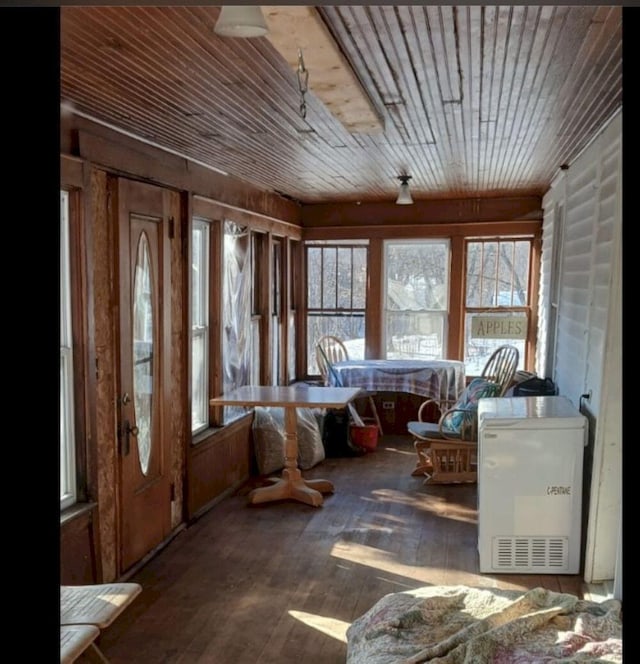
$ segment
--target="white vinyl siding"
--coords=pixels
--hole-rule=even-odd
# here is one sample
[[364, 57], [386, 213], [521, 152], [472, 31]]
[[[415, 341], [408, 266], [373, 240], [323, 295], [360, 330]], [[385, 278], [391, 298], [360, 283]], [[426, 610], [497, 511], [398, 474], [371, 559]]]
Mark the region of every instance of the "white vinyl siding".
[[616, 221], [620, 214], [618, 210], [621, 148], [620, 141], [614, 134], [608, 139], [602, 139], [565, 172], [562, 183], [556, 186], [545, 198], [540, 305], [539, 347], [536, 365], [539, 372], [543, 370], [545, 343], [553, 332], [546, 327], [552, 299], [550, 274], [552, 270], [553, 240], [553, 226], [558, 220], [560, 204], [565, 208], [564, 236], [558, 239], [562, 244], [557, 318], [556, 345], [553, 376], [561, 392], [577, 406], [581, 395], [591, 391], [590, 410], [596, 415], [598, 411], [603, 364], [602, 358], [606, 335], [610, 298], [613, 242]]
[[620, 140], [612, 140], [602, 145], [604, 150], [601, 155], [598, 199], [594, 235], [592, 279], [592, 298], [590, 310], [589, 340], [588, 347], [586, 384], [592, 391], [591, 404], [599, 404], [601, 399], [600, 388], [602, 383], [603, 361], [607, 331], [609, 312], [611, 304], [611, 285], [616, 224], [619, 214], [618, 203], [620, 195], [620, 165], [621, 149]]
[[592, 164], [581, 170], [577, 164], [568, 175], [565, 231], [561, 269], [562, 279], [560, 288], [556, 354], [556, 379], [560, 393], [566, 396], [576, 405], [586, 389], [584, 371], [575, 371], [576, 367], [584, 367], [587, 353], [591, 290], [592, 246], [594, 234], [594, 217], [596, 205], [596, 189], [594, 185], [597, 174], [597, 168]]
[[[622, 115], [621, 111], [558, 179], [543, 201], [544, 209], [540, 311], [550, 311], [551, 259], [554, 241], [562, 243], [559, 276], [559, 291], [553, 375], [560, 393], [590, 414], [589, 446], [585, 451], [585, 475], [589, 480], [589, 493], [584, 568], [584, 578], [589, 584], [613, 579], [619, 559], [619, 528], [621, 511], [622, 441], [622, 381], [621, 318], [622, 148]], [[563, 237], [557, 238], [554, 228], [558, 211], [563, 205], [565, 217]], [[542, 315], [537, 335], [547, 343], [553, 334]], [[536, 366], [541, 368], [544, 357], [539, 353]]]

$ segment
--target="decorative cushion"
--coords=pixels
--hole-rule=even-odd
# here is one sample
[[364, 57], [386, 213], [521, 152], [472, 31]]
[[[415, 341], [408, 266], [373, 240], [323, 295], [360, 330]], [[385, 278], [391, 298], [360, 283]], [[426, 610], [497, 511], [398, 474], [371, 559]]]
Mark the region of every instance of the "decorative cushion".
[[[259, 473], [265, 475], [273, 473], [283, 468], [285, 464], [285, 433], [284, 408], [278, 407], [256, 407], [254, 411], [253, 432], [255, 455]], [[297, 461], [298, 467], [304, 470], [311, 468], [325, 459], [325, 453], [318, 423], [312, 409], [306, 408], [297, 408], [297, 419], [298, 455]]]
[[477, 377], [472, 379], [451, 409], [455, 411], [443, 420], [442, 428], [448, 432], [460, 434], [463, 423], [468, 412], [474, 417], [477, 409], [479, 399], [484, 398], [497, 397], [499, 393], [500, 387], [498, 384], [481, 377]]
[[439, 424], [436, 422], [431, 422], [411, 421], [407, 423], [408, 432], [418, 438], [435, 438], [439, 439], [442, 438], [439, 429]]

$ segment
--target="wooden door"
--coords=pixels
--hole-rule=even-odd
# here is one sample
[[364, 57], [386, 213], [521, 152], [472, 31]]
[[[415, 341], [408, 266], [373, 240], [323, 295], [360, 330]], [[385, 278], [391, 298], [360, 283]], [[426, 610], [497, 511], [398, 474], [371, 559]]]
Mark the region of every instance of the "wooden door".
[[127, 570], [163, 541], [169, 535], [171, 520], [170, 444], [164, 416], [168, 411], [166, 382], [170, 380], [169, 365], [170, 344], [165, 342], [170, 303], [169, 293], [170, 275], [168, 215], [171, 192], [149, 185], [120, 179], [118, 189], [119, 210], [120, 350], [119, 438], [121, 499], [119, 520], [121, 528], [121, 571]]

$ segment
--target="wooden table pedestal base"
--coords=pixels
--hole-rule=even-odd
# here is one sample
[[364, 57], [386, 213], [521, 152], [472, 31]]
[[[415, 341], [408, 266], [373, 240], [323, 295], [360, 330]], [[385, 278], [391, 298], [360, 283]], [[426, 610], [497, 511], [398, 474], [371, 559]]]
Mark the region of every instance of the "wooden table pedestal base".
[[281, 478], [269, 478], [273, 485], [254, 489], [249, 495], [249, 502], [253, 504], [288, 499], [297, 500], [313, 506], [320, 506], [324, 503], [322, 493], [334, 493], [334, 485], [328, 480], [319, 479], [305, 480], [298, 469], [288, 469], [284, 468]]

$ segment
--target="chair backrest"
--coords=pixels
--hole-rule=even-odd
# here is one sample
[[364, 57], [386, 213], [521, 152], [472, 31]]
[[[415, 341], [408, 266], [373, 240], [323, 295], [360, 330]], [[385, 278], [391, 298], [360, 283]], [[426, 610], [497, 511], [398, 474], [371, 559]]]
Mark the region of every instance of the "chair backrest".
[[485, 378], [500, 385], [500, 393], [496, 396], [503, 396], [508, 390], [515, 375], [519, 359], [519, 353], [518, 349], [511, 345], [504, 345], [497, 348], [490, 357], [482, 371], [481, 377]]
[[326, 384], [329, 371], [329, 364], [333, 364], [337, 362], [344, 361], [349, 359], [348, 351], [341, 340], [334, 336], [326, 335], [320, 338], [316, 346], [316, 361], [323, 380]]

